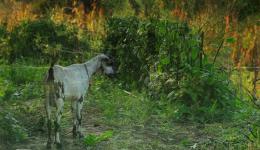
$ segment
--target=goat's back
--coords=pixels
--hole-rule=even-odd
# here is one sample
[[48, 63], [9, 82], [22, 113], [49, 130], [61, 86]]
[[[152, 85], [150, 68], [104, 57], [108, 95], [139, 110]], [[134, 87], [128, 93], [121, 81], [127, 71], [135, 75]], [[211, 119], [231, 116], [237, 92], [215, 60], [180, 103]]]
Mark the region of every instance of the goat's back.
[[89, 85], [89, 79], [86, 72], [84, 65], [80, 64], [75, 64], [67, 67], [63, 67], [58, 65], [53, 66], [54, 83], [57, 82], [59, 82], [63, 84], [64, 88], [64, 92], [65, 98], [69, 98], [78, 99], [83, 95], [85, 95]]

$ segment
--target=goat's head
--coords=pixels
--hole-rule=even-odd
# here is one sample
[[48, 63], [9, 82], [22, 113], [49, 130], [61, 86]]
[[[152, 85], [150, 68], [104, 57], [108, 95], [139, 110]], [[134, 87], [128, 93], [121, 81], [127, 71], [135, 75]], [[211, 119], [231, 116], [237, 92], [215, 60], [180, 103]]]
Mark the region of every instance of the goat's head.
[[113, 61], [112, 57], [110, 57], [104, 54], [102, 54], [100, 55], [101, 61], [101, 67], [104, 73], [105, 74], [109, 76], [110, 77], [114, 77], [115, 73], [116, 75], [116, 70], [114, 64], [114, 59]]

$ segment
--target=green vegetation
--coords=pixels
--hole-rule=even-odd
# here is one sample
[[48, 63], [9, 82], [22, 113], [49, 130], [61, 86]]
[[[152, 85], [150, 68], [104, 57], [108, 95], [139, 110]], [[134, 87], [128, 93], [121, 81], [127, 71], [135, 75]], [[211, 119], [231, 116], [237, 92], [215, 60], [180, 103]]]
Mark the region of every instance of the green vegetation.
[[121, 79], [127, 83], [126, 87], [131, 87], [130, 83], [138, 87], [145, 86], [145, 82], [150, 82], [148, 86], [148, 91], [153, 99], [167, 99], [182, 108], [178, 112], [179, 119], [190, 119], [205, 122], [218, 121], [224, 119], [230, 119], [234, 110], [235, 110], [237, 97], [234, 88], [230, 83], [229, 79], [225, 72], [218, 71], [212, 63], [208, 62], [206, 56], [204, 56], [200, 45], [201, 41], [200, 35], [193, 32], [188, 28], [187, 24], [181, 23], [174, 23], [167, 21], [156, 20], [146, 21], [142, 21], [135, 18], [129, 18], [123, 19], [115, 18], [108, 21], [108, 29], [107, 38], [105, 42], [105, 49], [113, 55], [117, 60]]
[[[253, 0], [247, 1], [240, 0], [230, 1], [182, 0], [112, 0], [108, 1], [60, 0], [55, 1], [47, 0], [34, 1], [28, 0], [0, 1], [0, 149], [45, 149], [47, 140], [45, 111], [43, 103], [44, 99], [43, 79], [52, 61], [62, 65], [84, 62], [98, 53], [103, 52], [113, 57], [118, 73], [116, 78], [111, 79], [98, 72], [93, 76], [88, 94], [84, 103], [82, 126], [85, 138], [80, 139], [72, 139], [72, 116], [70, 110], [70, 102], [66, 100], [61, 126], [61, 134], [65, 149], [106, 149], [110, 150], [121, 149], [224, 149], [247, 149], [252, 150], [260, 148], [260, 113], [258, 103], [260, 104], [259, 79], [259, 47], [259, 24], [255, 18], [260, 16], [258, 2]], [[252, 68], [247, 68], [242, 72], [243, 66]]]
[[[31, 63], [34, 60], [31, 58], [35, 57], [39, 58], [36, 63], [41, 64], [51, 61], [48, 59], [54, 57], [59, 56], [62, 61], [67, 60], [81, 61], [80, 55], [79, 54], [83, 52], [89, 50], [89, 45], [86, 39], [87, 34], [85, 32], [80, 34], [78, 29], [74, 27], [63, 24], [56, 24], [52, 21], [47, 19], [41, 19], [34, 21], [27, 21], [23, 22], [14, 28], [10, 33], [6, 30], [4, 26], [0, 30], [2, 33], [4, 42], [1, 58], [5, 58], [11, 63], [12, 63], [20, 59], [30, 59]], [[71, 55], [71, 53], [65, 53], [69, 50], [73, 52], [78, 53], [78, 55]], [[83, 49], [84, 51], [79, 51]], [[67, 61], [66, 61], [68, 63], [72, 63]]]
[[97, 136], [97, 135], [90, 134], [88, 135], [84, 138], [84, 142], [87, 146], [91, 146], [95, 145], [100, 142], [107, 140], [113, 136], [113, 132], [111, 131], [107, 131], [103, 133], [101, 133], [101, 134]]
[[[93, 149], [101, 149], [105, 148], [110, 149], [137, 149], [141, 147], [141, 149], [160, 149], [164, 148], [185, 149], [196, 144], [199, 149], [217, 148], [222, 149], [228, 147], [235, 149], [245, 149], [250, 138], [256, 146], [259, 139], [253, 136], [258, 134], [259, 130], [258, 124], [259, 120], [258, 118], [259, 112], [255, 110], [249, 105], [241, 104], [239, 110], [235, 111], [233, 120], [228, 121], [225, 123], [219, 122], [207, 124], [208, 123], [197, 123], [183, 120], [179, 113], [186, 110], [178, 104], [173, 103], [166, 99], [156, 100], [158, 101], [151, 100], [146, 93], [141, 93], [135, 90], [125, 91], [123, 84], [116, 80], [111, 82], [107, 77], [96, 75], [87, 98], [83, 111], [84, 116], [83, 123], [86, 129], [85, 133], [86, 135], [85, 142], [76, 145], [72, 143], [72, 134], [64, 135], [65, 140], [67, 141], [66, 146], [71, 148], [80, 149], [85, 147], [84, 143], [88, 145], [87, 147]], [[44, 131], [46, 131], [44, 123], [44, 109], [42, 106], [43, 97], [41, 90], [41, 86], [38, 86], [37, 77], [30, 81], [31, 85], [25, 86], [23, 84], [12, 87], [15, 89], [21, 89], [21, 91], [32, 91], [30, 92], [23, 92], [18, 96], [14, 92], [10, 92], [11, 98], [1, 101], [3, 108], [10, 108], [5, 111], [13, 112], [12, 116], [16, 119], [19, 126], [11, 130], [4, 130], [7, 134], [16, 137], [20, 137], [18, 141], [12, 140], [17, 144], [13, 144], [13, 148], [36, 148], [36, 146], [40, 148], [45, 148], [46, 136]], [[62, 122], [62, 127], [64, 134], [70, 133], [71, 121], [70, 102], [65, 102], [65, 109]], [[25, 145], [17, 143], [20, 141], [26, 142], [28, 138], [26, 134], [38, 136], [37, 140], [30, 141], [31, 144]], [[107, 131], [113, 130], [113, 135], [107, 137], [107, 134], [103, 135]], [[40, 90], [33, 98], [32, 92]], [[7, 126], [5, 129], [12, 124], [1, 124]], [[42, 75], [44, 69], [37, 74]], [[3, 115], [9, 114], [5, 112]], [[12, 81], [8, 80], [9, 84]], [[191, 111], [190, 109], [185, 111]]]
[[1, 112], [0, 117], [0, 124], [1, 142], [7, 143], [11, 144], [9, 143], [21, 142], [27, 139], [28, 138], [28, 134], [25, 127], [21, 126], [20, 124], [10, 113], [6, 112]]

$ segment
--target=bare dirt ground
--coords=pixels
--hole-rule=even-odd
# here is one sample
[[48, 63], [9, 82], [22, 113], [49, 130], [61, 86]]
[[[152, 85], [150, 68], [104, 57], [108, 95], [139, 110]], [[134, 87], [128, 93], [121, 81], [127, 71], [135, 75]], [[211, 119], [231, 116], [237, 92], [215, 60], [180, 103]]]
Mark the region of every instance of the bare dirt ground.
[[[70, 122], [71, 117], [69, 117], [70, 112], [66, 113], [63, 119], [62, 132], [63, 149], [66, 150], [117, 150], [144, 150], [167, 150], [198, 149], [221, 149], [225, 147], [224, 149], [234, 149], [236, 146], [229, 143], [221, 142], [214, 138], [217, 134], [224, 134], [224, 129], [229, 127], [228, 125], [218, 124], [204, 125], [181, 123], [176, 123], [172, 124], [172, 128], [165, 128], [159, 124], [156, 119], [151, 120], [144, 124], [137, 124], [133, 126], [109, 126], [102, 122], [102, 117], [99, 113], [95, 108], [88, 107], [84, 109], [83, 117], [84, 115], [83, 130], [84, 134], [86, 135], [90, 133], [99, 134], [107, 130], [113, 130], [114, 132], [113, 137], [106, 141], [103, 141], [93, 146], [85, 146], [82, 140], [72, 138], [72, 125], [65, 122]], [[35, 132], [28, 139], [25, 143], [17, 143], [10, 147], [6, 147], [2, 149], [14, 150], [19, 149], [42, 150], [46, 150], [46, 132], [41, 133], [39, 132]], [[52, 150], [56, 150], [55, 144], [53, 146]], [[240, 149], [238, 145], [236, 149]], [[223, 145], [221, 147], [218, 145]]]
[[[93, 134], [97, 135], [109, 130], [113, 131], [112, 137], [107, 140], [98, 143], [92, 146], [86, 146], [82, 139], [73, 139], [72, 134], [72, 117], [70, 109], [70, 102], [65, 102], [65, 109], [63, 115], [61, 127], [61, 138], [64, 150], [190, 150], [194, 149], [205, 150], [226, 150], [242, 150], [247, 149], [247, 140], [243, 135], [248, 135], [249, 131], [242, 128], [243, 125], [241, 120], [227, 122], [207, 124], [203, 124], [187, 122], [176, 122], [166, 119], [162, 119], [164, 114], [154, 114], [144, 110], [152, 108], [151, 104], [139, 95], [130, 95], [118, 88], [114, 88], [114, 84], [110, 84], [103, 82], [99, 82], [93, 86], [83, 109], [83, 120], [82, 125], [84, 135]], [[46, 150], [47, 135], [46, 134], [46, 123], [40, 123], [41, 118], [45, 118], [45, 112], [43, 106], [43, 97], [40, 99], [27, 100], [14, 105], [7, 104], [17, 119], [25, 125], [28, 130], [29, 135], [27, 140], [22, 143], [15, 143], [8, 145], [0, 145], [0, 150], [14, 150], [18, 149], [37, 150]], [[52, 150], [57, 150], [54, 144]]]
[[[86, 136], [89, 133], [99, 134], [107, 130], [114, 130], [114, 136], [110, 139], [97, 144], [97, 145], [89, 147], [85, 146], [81, 140], [72, 138], [72, 125], [67, 124], [63, 124], [62, 131], [63, 150], [80, 150], [84, 149], [97, 150], [101, 150], [130, 149], [168, 149], [177, 148], [175, 144], [181, 142], [185, 138], [190, 135], [195, 136], [194, 129], [190, 126], [183, 127], [179, 125], [174, 127], [173, 131], [157, 131], [155, 126], [149, 125], [141, 125], [120, 127], [110, 126], [101, 123], [102, 117], [96, 112], [95, 108], [84, 109], [84, 113], [83, 132]], [[3, 149], [21, 149], [42, 150], [46, 149], [46, 145], [47, 137], [45, 132], [35, 132], [28, 139], [25, 143], [17, 143], [10, 147], [6, 147]], [[68, 122], [72, 118], [65, 115], [62, 122]], [[56, 150], [55, 146], [54, 144], [52, 150]]]

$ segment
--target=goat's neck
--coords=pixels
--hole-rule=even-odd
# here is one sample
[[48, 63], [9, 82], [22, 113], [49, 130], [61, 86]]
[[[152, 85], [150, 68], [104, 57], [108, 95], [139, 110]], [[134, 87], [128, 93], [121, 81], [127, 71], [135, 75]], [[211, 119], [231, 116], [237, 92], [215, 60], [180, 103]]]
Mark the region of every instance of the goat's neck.
[[97, 57], [95, 57], [85, 63], [83, 64], [87, 66], [86, 67], [89, 77], [91, 77], [101, 66], [101, 62], [99, 58]]

